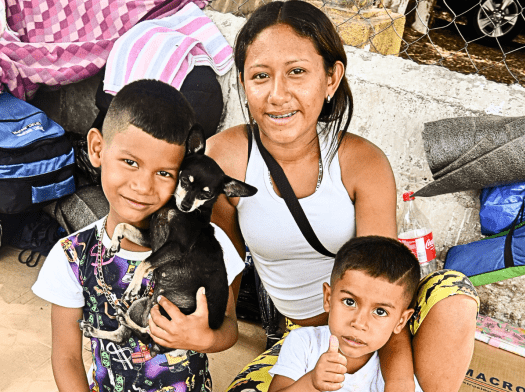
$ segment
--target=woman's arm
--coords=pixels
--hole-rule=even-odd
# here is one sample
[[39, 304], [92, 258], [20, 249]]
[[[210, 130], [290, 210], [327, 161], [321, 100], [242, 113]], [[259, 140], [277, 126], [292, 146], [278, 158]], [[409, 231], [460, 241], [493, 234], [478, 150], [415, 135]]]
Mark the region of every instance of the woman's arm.
[[82, 332], [79, 327], [78, 320], [83, 318], [82, 308], [67, 308], [53, 304], [51, 313], [52, 333], [52, 354], [51, 358], [54, 377], [59, 391], [62, 392], [89, 392], [89, 388], [83, 361], [82, 356]]
[[343, 183], [354, 203], [356, 218], [356, 236], [378, 235], [397, 239], [396, 214], [397, 196], [394, 176], [388, 159], [379, 148], [367, 140], [355, 135], [346, 133], [340, 148], [339, 153]]
[[191, 350], [203, 353], [210, 353], [223, 351], [231, 347], [236, 343], [238, 336], [238, 330], [232, 286], [230, 286], [228, 302], [223, 324], [219, 329], [213, 330], [209, 328], [208, 319], [208, 308], [205, 293], [202, 287], [197, 293], [197, 307], [194, 313], [187, 315], [182, 314], [177, 306], [164, 297], [162, 297], [159, 303], [169, 315], [171, 319], [170, 321], [160, 313], [159, 306], [155, 305], [150, 312], [151, 316], [149, 323], [150, 334], [154, 341], [162, 346], [176, 349]]
[[[396, 215], [397, 196], [394, 176], [388, 159], [380, 149], [368, 141], [356, 135], [346, 134], [339, 151], [343, 183], [355, 205], [356, 221], [356, 236], [376, 235], [397, 238]], [[381, 369], [386, 383], [385, 392], [398, 391], [410, 391], [415, 389], [413, 362], [410, 336], [407, 327], [399, 334], [393, 334], [385, 346], [379, 350]]]

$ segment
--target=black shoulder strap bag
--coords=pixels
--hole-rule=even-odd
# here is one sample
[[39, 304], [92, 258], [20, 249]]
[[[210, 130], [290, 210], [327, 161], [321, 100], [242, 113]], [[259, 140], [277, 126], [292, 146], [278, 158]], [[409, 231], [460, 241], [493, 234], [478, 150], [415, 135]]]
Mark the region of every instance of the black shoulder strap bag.
[[323, 255], [330, 257], [335, 257], [335, 255], [326, 249], [319, 240], [312, 228], [288, 180], [282, 168], [262, 144], [257, 126], [251, 127], [253, 136], [255, 140], [263, 158], [278, 189], [287, 206], [303, 235], [310, 245], [318, 252]]

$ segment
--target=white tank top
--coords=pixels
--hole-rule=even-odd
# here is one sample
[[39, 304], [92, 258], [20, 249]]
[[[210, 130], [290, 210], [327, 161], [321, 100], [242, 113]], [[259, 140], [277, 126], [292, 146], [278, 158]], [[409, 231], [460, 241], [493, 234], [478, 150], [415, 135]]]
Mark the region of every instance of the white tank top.
[[[281, 314], [294, 319], [305, 319], [324, 313], [322, 283], [329, 282], [334, 259], [320, 254], [314, 250], [304, 237], [282, 198], [276, 194], [269, 180], [269, 171], [254, 140], [248, 163], [245, 182], [258, 188], [257, 194], [247, 198], [240, 198], [237, 208], [241, 231], [253, 258], [256, 267], [264, 286]], [[355, 208], [342, 182], [340, 166], [337, 153], [328, 168], [328, 145], [323, 145], [321, 150], [324, 172], [321, 184], [315, 193], [299, 200], [302, 207], [315, 233], [326, 249], [335, 254], [343, 244], [355, 235]]]

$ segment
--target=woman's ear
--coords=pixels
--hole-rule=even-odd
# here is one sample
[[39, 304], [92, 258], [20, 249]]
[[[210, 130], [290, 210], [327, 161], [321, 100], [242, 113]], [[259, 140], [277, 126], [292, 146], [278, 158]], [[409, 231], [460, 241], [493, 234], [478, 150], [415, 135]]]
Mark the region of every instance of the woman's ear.
[[240, 85], [243, 89], [244, 91], [244, 85], [243, 76], [241, 72], [239, 72], [238, 77], [239, 83]]
[[397, 334], [401, 332], [414, 312], [414, 309], [406, 309], [401, 315], [400, 321], [396, 325], [393, 331], [393, 333]]
[[331, 287], [327, 284], [329, 283], [324, 282], [323, 285], [323, 307], [326, 313], [327, 311], [327, 314], [330, 310], [331, 291]]
[[345, 69], [343, 63], [340, 61], [336, 61], [334, 64], [328, 77], [327, 94], [333, 97], [339, 86], [341, 81], [345, 74]]
[[96, 129], [97, 128], [93, 128], [89, 130], [87, 135], [88, 149], [89, 158], [91, 163], [94, 167], [101, 167], [101, 155], [104, 145], [104, 140], [100, 130]]

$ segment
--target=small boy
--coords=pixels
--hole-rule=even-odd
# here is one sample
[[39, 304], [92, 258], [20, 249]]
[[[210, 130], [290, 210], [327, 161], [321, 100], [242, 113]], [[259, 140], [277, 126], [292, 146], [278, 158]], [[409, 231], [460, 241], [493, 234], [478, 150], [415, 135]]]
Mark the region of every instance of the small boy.
[[[417, 260], [408, 248], [394, 239], [375, 236], [352, 238], [337, 253], [329, 285], [323, 283], [324, 309], [329, 313], [328, 326], [298, 328], [291, 331], [284, 341], [277, 362], [270, 371], [273, 379], [268, 392], [287, 391], [322, 391], [383, 392], [385, 386], [381, 373], [377, 351], [388, 341], [392, 334], [400, 332], [414, 312], [410, 307], [420, 281], [420, 268]], [[416, 381], [416, 392], [422, 390]]]
[[[219, 330], [211, 330], [208, 325], [207, 303], [203, 290], [197, 290], [197, 310], [191, 315], [184, 316], [173, 303], [163, 297], [159, 302], [171, 319], [162, 316], [157, 305], [152, 309], [149, 325], [151, 337], [160, 345], [189, 351], [182, 357], [173, 356], [168, 353], [151, 358], [148, 347], [133, 336], [123, 346], [104, 339], [91, 338], [92, 366], [87, 380], [82, 357], [82, 332], [77, 321], [83, 318], [98, 328], [111, 331], [117, 329], [115, 299], [121, 298], [129, 283], [138, 264], [150, 255], [151, 251], [123, 238], [120, 250], [113, 258], [105, 259], [103, 254], [118, 223], [126, 222], [140, 228], [148, 228], [150, 216], [166, 203], [173, 196], [181, 163], [184, 157], [187, 137], [195, 121], [193, 110], [181, 93], [171, 86], [155, 80], [140, 80], [123, 87], [114, 98], [110, 106], [101, 131], [92, 128], [88, 134], [88, 153], [93, 166], [101, 168], [102, 187], [110, 206], [107, 221], [100, 220], [58, 242], [50, 252], [33, 288], [35, 294], [52, 303], [52, 363], [54, 375], [59, 391], [170, 391], [181, 390], [211, 391], [211, 380], [206, 353], [221, 351], [233, 346], [237, 339], [237, 324], [231, 284], [244, 267], [243, 262], [225, 233], [215, 226], [215, 233], [223, 249], [230, 291], [224, 323]], [[147, 295], [146, 289], [149, 279], [143, 279], [143, 293]]]

